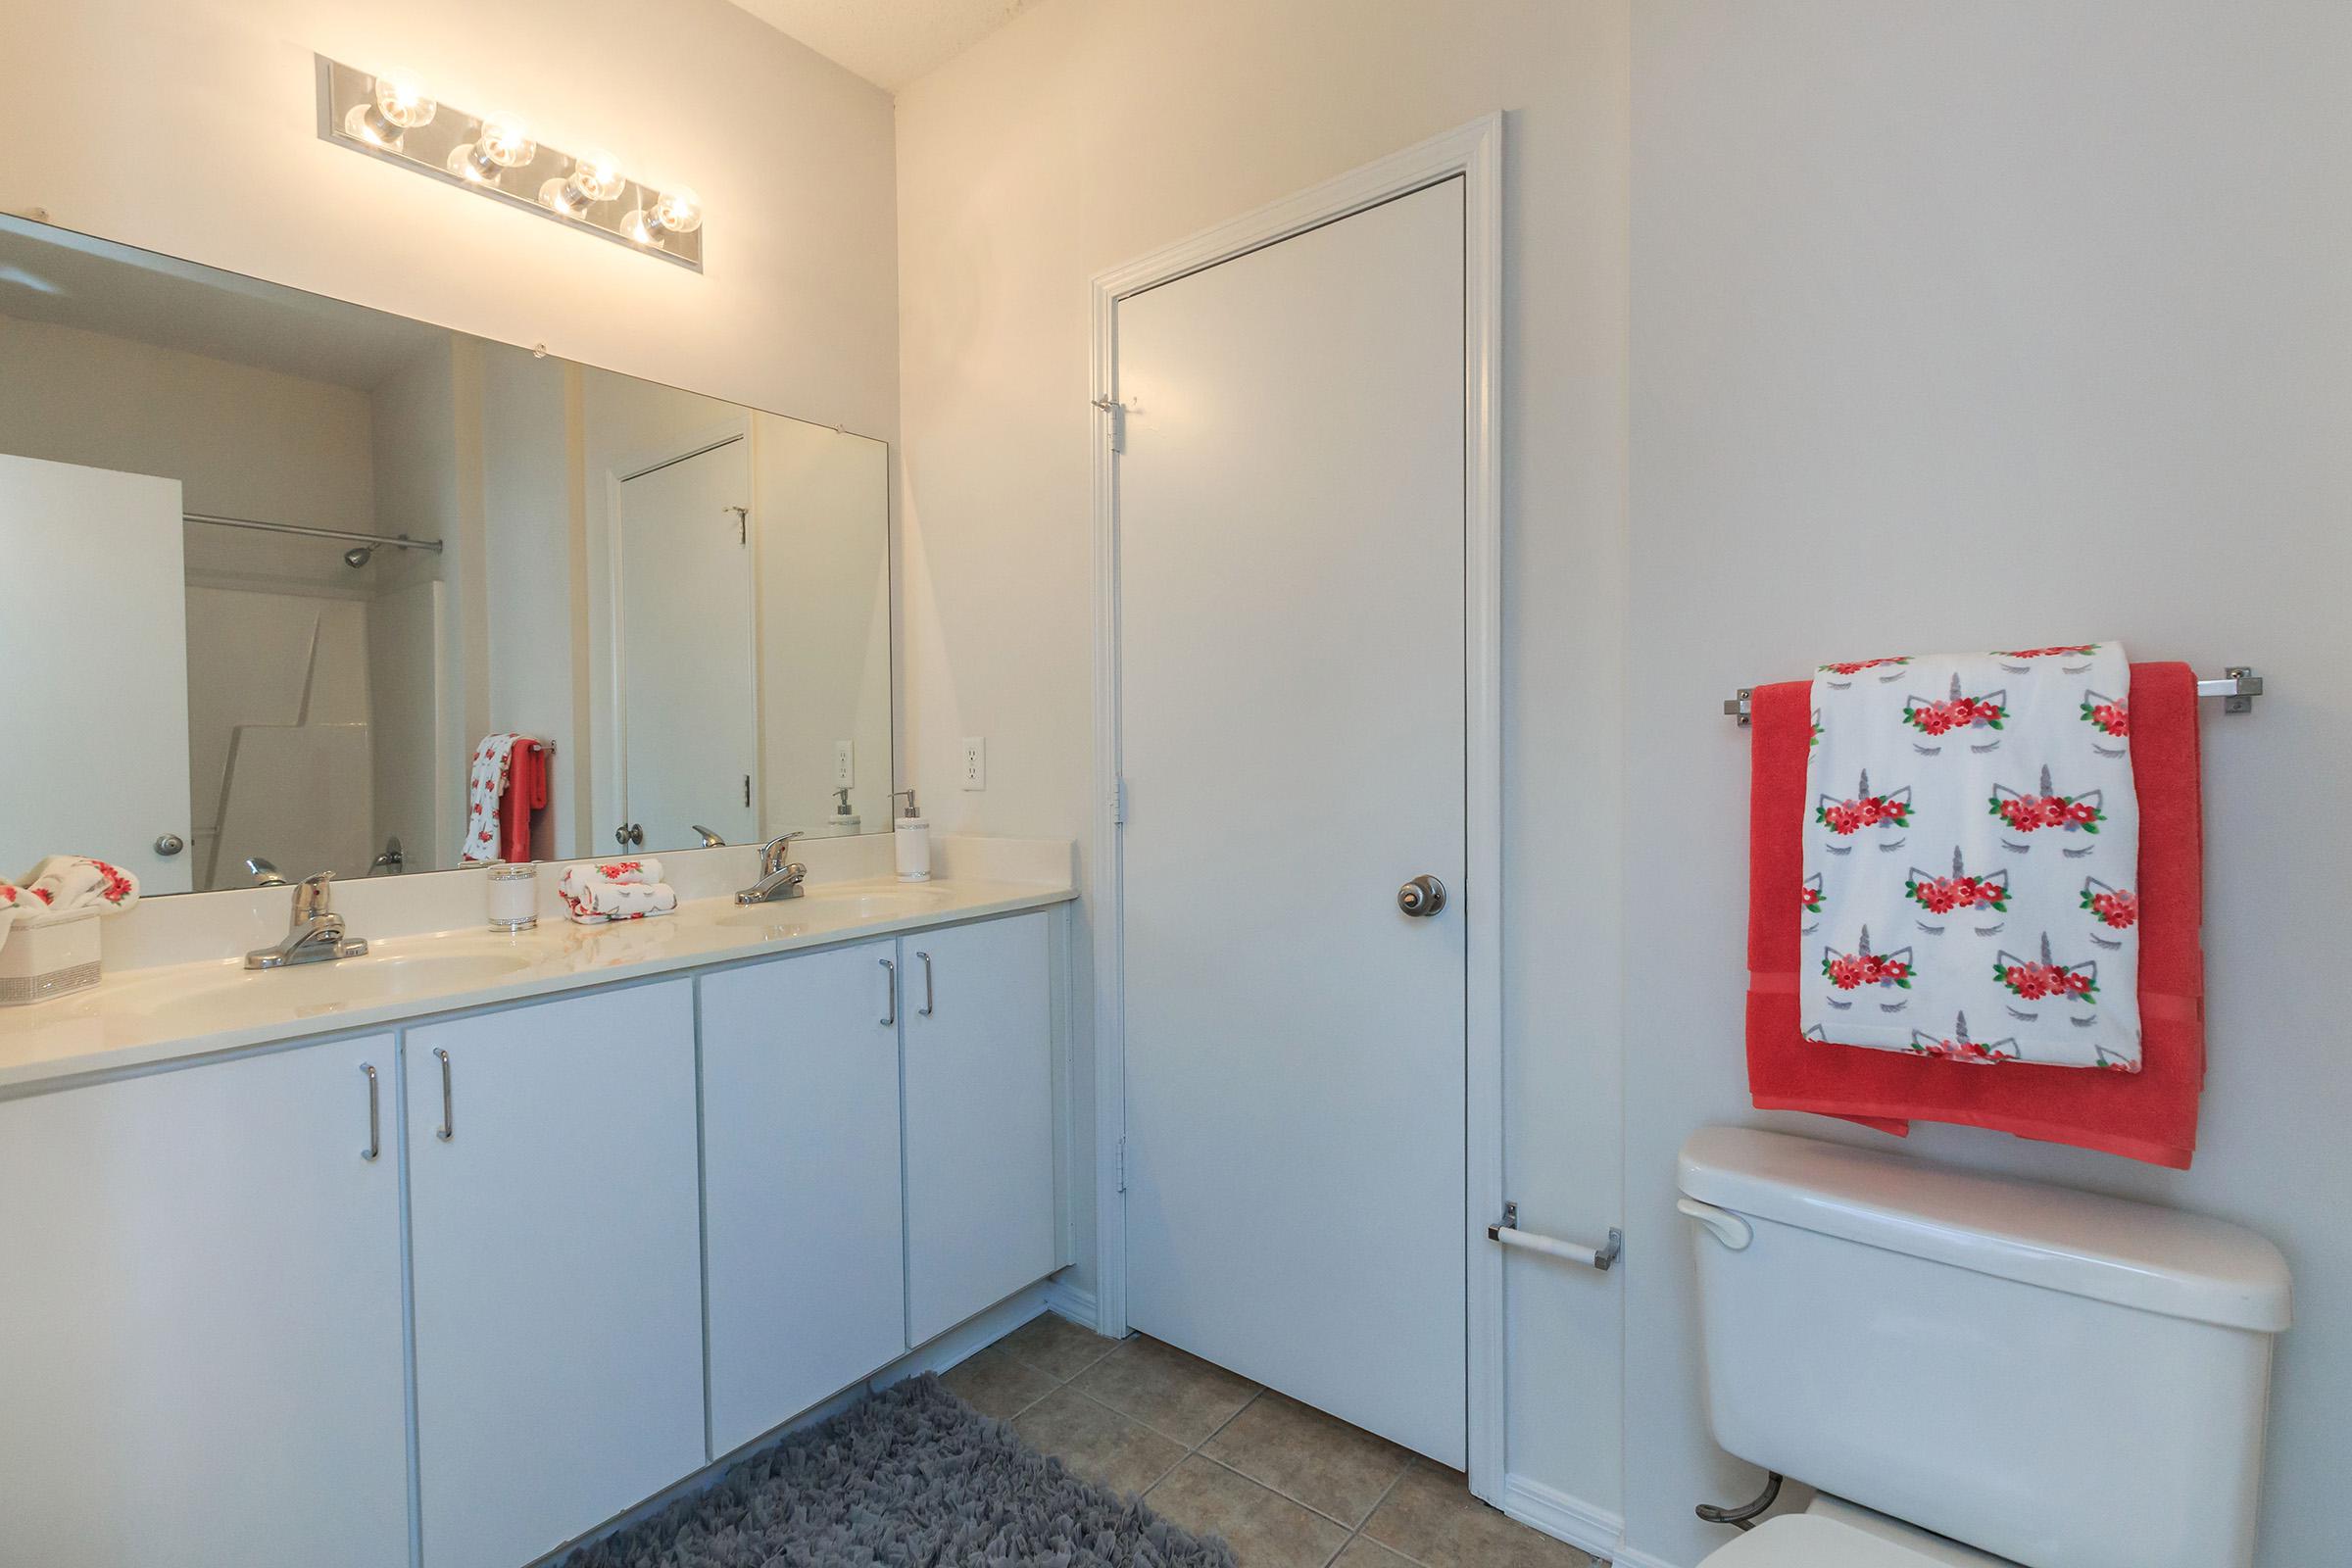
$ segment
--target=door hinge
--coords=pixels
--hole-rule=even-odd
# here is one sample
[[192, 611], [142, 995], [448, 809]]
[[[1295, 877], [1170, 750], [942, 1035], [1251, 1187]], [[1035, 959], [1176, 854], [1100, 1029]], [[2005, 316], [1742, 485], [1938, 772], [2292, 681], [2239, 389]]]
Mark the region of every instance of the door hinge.
[[1128, 815], [1128, 792], [1125, 780], [1122, 776], [1114, 782], [1110, 803], [1113, 814], [1114, 825], [1125, 825]]
[[739, 547], [748, 548], [748, 508], [736, 506], [725, 509], [735, 514], [738, 520], [739, 540]]
[[745, 775], [743, 782], [743, 803], [746, 808], [751, 807], [751, 775]]
[[1125, 1137], [1121, 1137], [1116, 1145], [1114, 1157], [1115, 1163], [1116, 1191], [1122, 1194], [1128, 1192], [1127, 1171], [1127, 1141]]
[[1112, 398], [1096, 398], [1092, 405], [1108, 416], [1110, 447], [1113, 453], [1123, 453], [1125, 449], [1125, 422], [1127, 411], [1124, 405]]

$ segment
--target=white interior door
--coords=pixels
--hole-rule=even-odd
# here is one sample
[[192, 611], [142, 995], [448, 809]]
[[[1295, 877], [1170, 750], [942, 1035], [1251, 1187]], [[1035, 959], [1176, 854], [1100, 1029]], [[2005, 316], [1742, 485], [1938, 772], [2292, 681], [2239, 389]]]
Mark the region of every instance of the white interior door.
[[748, 442], [738, 439], [626, 480], [619, 486], [617, 608], [619, 634], [624, 820], [642, 826], [646, 849], [673, 849], [698, 843], [693, 824], [704, 824], [733, 843], [757, 839], [758, 708], [753, 574], [746, 517], [752, 501]]
[[1124, 886], [1129, 1320], [1136, 1327], [1453, 1466], [1465, 1462], [1465, 935], [1461, 900], [1426, 918], [1399, 909], [1399, 885], [1426, 873], [1459, 894], [1466, 860], [1464, 237], [1461, 180], [1454, 178], [1122, 300], [1116, 308], [1116, 381], [1129, 413], [1117, 476]]
[[[0, 580], [16, 586], [0, 618], [0, 668], [12, 672], [0, 703], [6, 733], [39, 750], [38, 763], [21, 760], [0, 789], [0, 876], [17, 876], [48, 853], [91, 855], [133, 872], [147, 893], [186, 892], [192, 888], [191, 820], [181, 484], [176, 480], [12, 456], [0, 456]], [[165, 834], [178, 838], [184, 849], [167, 857], [155, 848]]]

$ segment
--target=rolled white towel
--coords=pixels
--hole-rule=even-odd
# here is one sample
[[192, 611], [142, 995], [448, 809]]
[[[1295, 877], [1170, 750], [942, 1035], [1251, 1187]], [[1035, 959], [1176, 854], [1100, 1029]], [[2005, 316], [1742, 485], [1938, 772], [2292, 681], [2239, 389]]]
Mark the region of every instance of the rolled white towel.
[[583, 924], [598, 924], [673, 914], [679, 905], [675, 890], [660, 880], [660, 861], [649, 859], [568, 866], [558, 882], [558, 892], [571, 921]]
[[28, 929], [93, 912], [117, 914], [136, 906], [140, 894], [136, 876], [103, 861], [83, 857], [54, 856], [44, 859], [15, 885], [18, 923]]

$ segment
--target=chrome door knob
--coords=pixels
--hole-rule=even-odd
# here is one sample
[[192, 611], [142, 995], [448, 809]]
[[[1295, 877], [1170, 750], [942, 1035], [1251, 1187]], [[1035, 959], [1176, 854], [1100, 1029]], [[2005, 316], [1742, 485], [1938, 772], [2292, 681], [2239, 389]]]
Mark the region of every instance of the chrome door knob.
[[1444, 908], [1446, 901], [1446, 891], [1442, 881], [1431, 875], [1424, 874], [1414, 877], [1398, 889], [1397, 901], [1398, 908], [1408, 916], [1425, 917], [1434, 915]]
[[153, 849], [158, 856], [166, 858], [175, 857], [184, 851], [185, 843], [179, 835], [172, 833], [167, 833], [159, 836], [154, 842]]

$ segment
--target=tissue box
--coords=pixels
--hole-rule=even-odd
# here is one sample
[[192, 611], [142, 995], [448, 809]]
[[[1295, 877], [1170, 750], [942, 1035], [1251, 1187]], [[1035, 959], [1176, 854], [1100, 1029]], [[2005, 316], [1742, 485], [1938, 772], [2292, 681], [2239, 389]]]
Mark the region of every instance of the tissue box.
[[99, 910], [31, 929], [19, 924], [0, 943], [0, 1006], [28, 1004], [51, 1000], [93, 987], [99, 982], [101, 950]]

